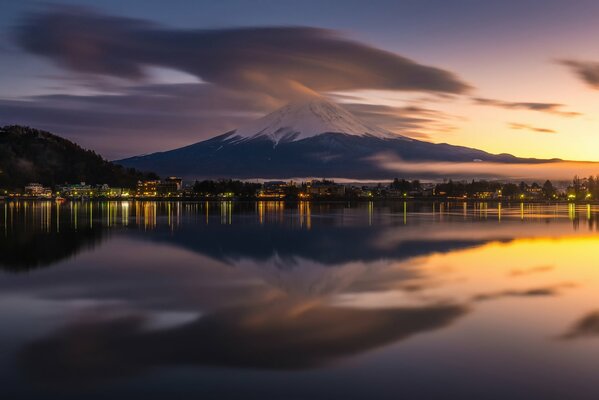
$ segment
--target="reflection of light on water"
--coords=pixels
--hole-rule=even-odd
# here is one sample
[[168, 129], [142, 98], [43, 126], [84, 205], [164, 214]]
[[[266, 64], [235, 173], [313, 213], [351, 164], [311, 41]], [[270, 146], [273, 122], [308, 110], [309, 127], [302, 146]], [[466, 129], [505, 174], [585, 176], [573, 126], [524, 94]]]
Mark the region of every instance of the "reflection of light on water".
[[221, 201], [220, 204], [221, 219], [220, 223], [224, 225], [228, 224], [228, 225], [232, 224], [232, 201]]
[[129, 222], [129, 207], [130, 205], [128, 201], [126, 201], [121, 203], [122, 207], [122, 219], [121, 223], [125, 226], [127, 226]]
[[[597, 231], [599, 227], [599, 207], [591, 205], [560, 204], [554, 205], [519, 203], [512, 206], [495, 202], [457, 202], [422, 204], [402, 200], [388, 203], [367, 202], [359, 204], [321, 204], [302, 201], [292, 204], [279, 201], [260, 201], [253, 205], [226, 201], [214, 203], [216, 215], [210, 215], [212, 203], [208, 202], [194, 203], [138, 201], [114, 201], [86, 202], [76, 201], [63, 203], [28, 201], [0, 203], [0, 226], [5, 235], [9, 235], [15, 223], [42, 232], [60, 232], [64, 230], [99, 229], [135, 226], [147, 229], [154, 229], [164, 225], [175, 231], [183, 225], [196, 224], [201, 220], [207, 225], [212, 217], [224, 225], [236, 224], [235, 216], [241, 213], [253, 217], [257, 223], [264, 225], [290, 225], [311, 229], [314, 222], [313, 218], [314, 206], [328, 218], [318, 218], [319, 223], [327, 221], [342, 225], [354, 218], [364, 216], [364, 225], [375, 226], [393, 225], [394, 218], [385, 218], [386, 215], [398, 215], [398, 223], [408, 226], [408, 218], [414, 217], [416, 221], [423, 219], [439, 225], [468, 221], [493, 221], [497, 223], [512, 222], [517, 220], [531, 223], [538, 222], [570, 222], [570, 226], [575, 230], [586, 228], [590, 231]], [[336, 210], [343, 211], [337, 215], [346, 217], [336, 218]], [[489, 229], [497, 229], [488, 224]]]
[[264, 211], [265, 205], [266, 204], [262, 201], [258, 201], [257, 204], [258, 214], [259, 222], [261, 225], [264, 224], [264, 217], [265, 209]]
[[576, 208], [575, 204], [571, 203], [568, 206], [568, 212], [570, 220], [574, 221], [576, 218]]
[[311, 229], [311, 202], [301, 201], [298, 203], [299, 215], [299, 219], [300, 227], [304, 227], [304, 224], [307, 230]]

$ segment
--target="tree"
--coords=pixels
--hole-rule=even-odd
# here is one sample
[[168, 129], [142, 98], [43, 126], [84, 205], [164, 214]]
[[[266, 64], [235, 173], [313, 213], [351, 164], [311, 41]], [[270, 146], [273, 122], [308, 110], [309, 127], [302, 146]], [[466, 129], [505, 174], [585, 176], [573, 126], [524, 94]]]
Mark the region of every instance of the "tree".
[[556, 193], [556, 191], [553, 185], [550, 180], [547, 180], [543, 185], [542, 189], [543, 195], [544, 197], [548, 199], [553, 198]]

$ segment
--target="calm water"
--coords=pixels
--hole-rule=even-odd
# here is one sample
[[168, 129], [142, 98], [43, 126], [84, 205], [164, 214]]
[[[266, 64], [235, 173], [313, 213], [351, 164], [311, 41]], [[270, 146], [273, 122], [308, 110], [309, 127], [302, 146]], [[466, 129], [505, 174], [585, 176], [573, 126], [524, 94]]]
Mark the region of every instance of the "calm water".
[[121, 398], [308, 399], [555, 398], [598, 399], [599, 386], [599, 207], [537, 205], [376, 203], [342, 204], [110, 202], [66, 203], [0, 203], [0, 378], [2, 398]]

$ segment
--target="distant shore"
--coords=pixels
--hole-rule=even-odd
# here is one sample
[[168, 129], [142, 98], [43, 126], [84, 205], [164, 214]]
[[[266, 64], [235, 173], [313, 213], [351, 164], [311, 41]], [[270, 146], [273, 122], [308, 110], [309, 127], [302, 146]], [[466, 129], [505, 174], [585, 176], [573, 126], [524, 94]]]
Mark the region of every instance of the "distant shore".
[[539, 199], [487, 199], [465, 198], [447, 198], [439, 197], [417, 198], [336, 198], [289, 199], [253, 198], [218, 198], [180, 197], [151, 197], [121, 198], [89, 198], [83, 199], [79, 198], [67, 199], [42, 198], [26, 197], [0, 197], [0, 202], [49, 202], [64, 203], [75, 202], [79, 203], [86, 202], [175, 202], [193, 203], [202, 202], [222, 203], [226, 202], [247, 203], [257, 203], [261, 202], [276, 203], [339, 203], [343, 202], [350, 203], [439, 203], [490, 203], [513, 204], [534, 204], [559, 205], [563, 204], [594, 205], [599, 205], [599, 200], [577, 200], [555, 199], [551, 200]]

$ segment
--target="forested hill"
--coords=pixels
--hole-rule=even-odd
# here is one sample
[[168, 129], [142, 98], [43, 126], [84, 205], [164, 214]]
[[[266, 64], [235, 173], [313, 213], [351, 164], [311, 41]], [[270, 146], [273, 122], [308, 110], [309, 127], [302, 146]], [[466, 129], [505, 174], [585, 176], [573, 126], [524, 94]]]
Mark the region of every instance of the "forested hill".
[[22, 126], [5, 126], [0, 128], [0, 188], [21, 188], [28, 183], [35, 182], [50, 186], [67, 182], [72, 183], [85, 182], [89, 184], [100, 184], [105, 183], [117, 187], [133, 187], [139, 179], [156, 179], [156, 175], [152, 173], [143, 173], [132, 168], [127, 168], [107, 161], [93, 151], [84, 149], [75, 143], [44, 131]]

